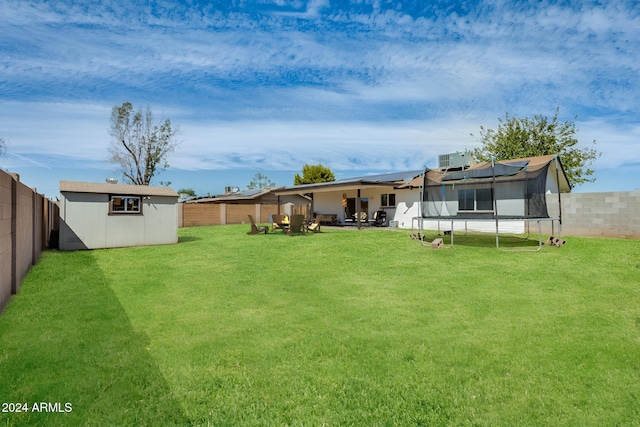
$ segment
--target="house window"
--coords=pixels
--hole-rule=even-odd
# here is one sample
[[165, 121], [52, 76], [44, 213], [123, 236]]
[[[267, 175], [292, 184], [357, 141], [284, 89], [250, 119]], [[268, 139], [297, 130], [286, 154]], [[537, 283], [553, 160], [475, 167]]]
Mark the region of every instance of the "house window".
[[119, 214], [141, 214], [141, 198], [137, 196], [112, 196], [110, 206], [110, 213]]
[[493, 211], [493, 205], [492, 190], [489, 188], [485, 189], [476, 189], [476, 210], [483, 211]]
[[458, 211], [474, 211], [474, 190], [458, 190]]
[[395, 194], [391, 193], [389, 194], [382, 194], [381, 197], [381, 207], [395, 207], [396, 205]]
[[489, 187], [484, 189], [468, 189], [458, 190], [458, 211], [493, 211], [493, 204], [492, 191]]

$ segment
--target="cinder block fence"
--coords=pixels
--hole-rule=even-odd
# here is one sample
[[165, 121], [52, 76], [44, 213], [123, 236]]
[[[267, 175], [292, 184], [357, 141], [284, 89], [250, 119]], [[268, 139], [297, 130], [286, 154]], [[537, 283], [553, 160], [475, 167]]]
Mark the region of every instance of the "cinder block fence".
[[[179, 205], [179, 227], [205, 226], [248, 223], [248, 215], [252, 215], [257, 222], [264, 223], [268, 222], [271, 214], [279, 213], [278, 204], [234, 204], [228, 203], [214, 204], [183, 203]], [[291, 206], [292, 214], [301, 214], [308, 216], [307, 206]], [[280, 211], [282, 212], [282, 205]]]
[[[561, 194], [562, 224], [562, 234], [569, 236], [606, 237], [640, 239], [640, 190], [625, 192], [573, 193]], [[558, 216], [557, 195], [547, 195], [547, 202], [550, 216]]]
[[20, 284], [32, 265], [36, 263], [43, 249], [48, 248], [53, 229], [58, 230], [59, 218], [59, 213], [57, 204], [30, 188], [19, 182], [19, 176], [0, 171], [0, 313], [3, 311], [11, 296], [19, 291]]

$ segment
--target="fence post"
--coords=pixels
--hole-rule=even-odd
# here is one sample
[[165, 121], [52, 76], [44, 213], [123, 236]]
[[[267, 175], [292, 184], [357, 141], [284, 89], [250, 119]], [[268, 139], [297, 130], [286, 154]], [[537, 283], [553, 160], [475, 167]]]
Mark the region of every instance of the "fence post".
[[38, 241], [37, 223], [38, 209], [38, 195], [34, 190], [32, 193], [32, 207], [31, 212], [32, 220], [31, 229], [32, 237], [31, 241], [32, 247], [32, 256], [31, 265], [35, 265], [37, 263], [38, 255], [37, 243]]
[[11, 182], [11, 294], [16, 294], [18, 285], [17, 282], [17, 183], [16, 179], [12, 177]]

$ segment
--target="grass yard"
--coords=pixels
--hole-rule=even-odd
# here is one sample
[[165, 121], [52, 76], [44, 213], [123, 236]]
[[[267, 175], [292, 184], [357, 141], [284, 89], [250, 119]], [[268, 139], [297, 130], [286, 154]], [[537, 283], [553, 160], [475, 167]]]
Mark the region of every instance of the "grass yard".
[[[640, 425], [640, 241], [569, 237], [564, 248], [545, 247], [538, 253], [507, 253], [496, 250], [493, 235], [457, 235], [454, 249], [433, 250], [409, 239], [409, 231], [327, 229], [325, 233], [306, 236], [246, 235], [247, 225], [181, 229], [178, 245], [74, 252], [46, 251], [0, 317], [0, 401], [7, 410], [10, 403], [27, 403], [29, 412], [0, 412], [0, 425], [93, 426], [243, 425], [336, 426], [341, 425], [562, 426]], [[53, 412], [33, 412], [39, 402], [52, 403]], [[73, 410], [63, 412], [68, 402]]]

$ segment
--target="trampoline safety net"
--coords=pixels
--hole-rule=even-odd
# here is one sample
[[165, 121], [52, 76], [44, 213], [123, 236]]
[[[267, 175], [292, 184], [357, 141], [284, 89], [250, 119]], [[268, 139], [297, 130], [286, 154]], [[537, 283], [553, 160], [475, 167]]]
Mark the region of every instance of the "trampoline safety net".
[[425, 218], [440, 219], [487, 219], [491, 218], [514, 219], [532, 219], [549, 218], [545, 197], [547, 174], [550, 163], [530, 165], [528, 160], [507, 163], [489, 163], [463, 170], [427, 170], [423, 176], [421, 216]]

